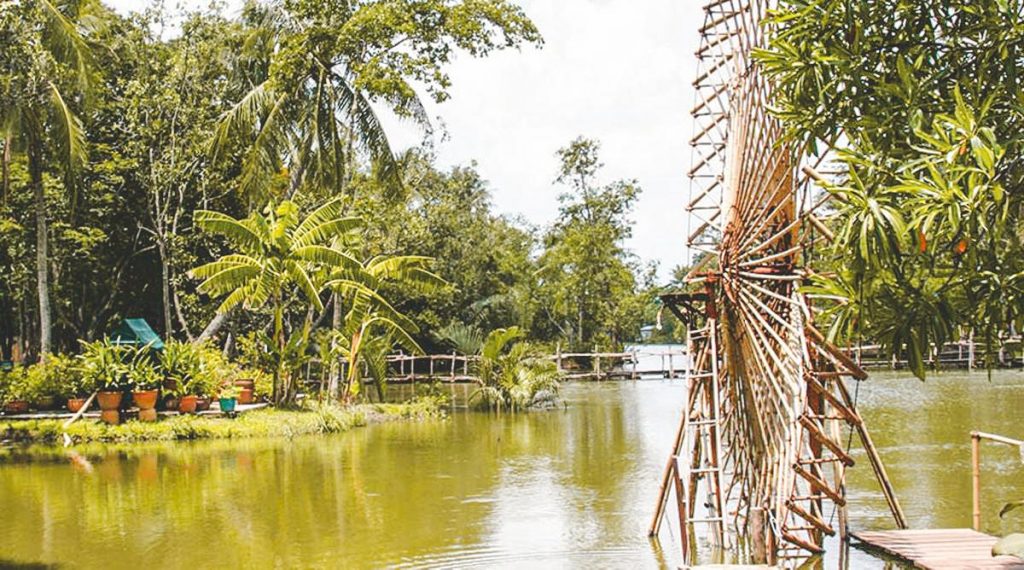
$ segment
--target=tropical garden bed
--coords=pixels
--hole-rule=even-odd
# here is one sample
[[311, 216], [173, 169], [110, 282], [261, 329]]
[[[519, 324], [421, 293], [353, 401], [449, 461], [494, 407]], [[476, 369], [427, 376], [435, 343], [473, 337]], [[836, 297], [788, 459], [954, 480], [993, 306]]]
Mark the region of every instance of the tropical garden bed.
[[153, 441], [179, 441], [203, 439], [231, 439], [269, 437], [294, 437], [308, 435], [341, 433], [356, 427], [393, 421], [421, 420], [444, 417], [444, 399], [436, 397], [423, 397], [407, 403], [397, 404], [366, 404], [350, 406], [311, 403], [299, 409], [283, 410], [270, 408], [257, 410], [232, 418], [216, 416], [212, 417], [183, 414], [152, 422], [129, 421], [115, 426], [92, 420], [83, 420], [65, 427], [64, 421], [54, 419], [7, 421], [0, 419], [0, 443], [11, 445], [39, 444], [50, 445], [63, 445], [65, 432], [74, 444], [97, 442], [122, 443]]

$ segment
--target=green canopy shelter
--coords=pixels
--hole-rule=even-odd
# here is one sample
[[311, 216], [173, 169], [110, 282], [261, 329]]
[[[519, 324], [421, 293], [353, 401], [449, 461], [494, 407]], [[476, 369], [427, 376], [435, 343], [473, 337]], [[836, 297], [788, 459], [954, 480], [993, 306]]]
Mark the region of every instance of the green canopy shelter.
[[111, 333], [110, 338], [111, 342], [118, 345], [147, 346], [154, 350], [163, 350], [164, 344], [162, 340], [149, 325], [145, 319], [139, 318], [131, 318], [129, 319], [123, 319], [121, 325]]

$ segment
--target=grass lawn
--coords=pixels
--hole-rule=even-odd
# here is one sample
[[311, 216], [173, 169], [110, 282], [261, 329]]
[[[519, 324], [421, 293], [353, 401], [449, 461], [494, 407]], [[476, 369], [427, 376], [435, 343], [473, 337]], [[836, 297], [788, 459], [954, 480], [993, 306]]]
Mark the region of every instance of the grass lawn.
[[401, 404], [367, 404], [348, 406], [313, 403], [299, 409], [290, 410], [264, 409], [248, 412], [235, 418], [182, 415], [162, 419], [156, 422], [129, 421], [118, 425], [108, 425], [97, 420], [83, 419], [64, 429], [64, 420], [34, 420], [0, 421], [0, 444], [34, 444], [63, 445], [65, 431], [74, 444], [98, 442], [124, 443], [148, 441], [171, 441], [221, 438], [292, 437], [304, 435], [338, 433], [371, 423], [443, 417], [444, 403], [441, 399], [428, 397]]

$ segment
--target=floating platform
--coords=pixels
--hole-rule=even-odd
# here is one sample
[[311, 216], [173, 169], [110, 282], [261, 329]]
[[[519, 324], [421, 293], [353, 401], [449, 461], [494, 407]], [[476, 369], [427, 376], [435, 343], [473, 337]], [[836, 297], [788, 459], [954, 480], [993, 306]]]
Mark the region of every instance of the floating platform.
[[878, 550], [912, 564], [917, 568], [925, 570], [947, 570], [958, 569], [981, 570], [1024, 570], [1024, 561], [1012, 556], [992, 556], [991, 551], [997, 539], [992, 536], [968, 529], [935, 529], [931, 530], [868, 531], [852, 533], [853, 538], [859, 541], [866, 547]]

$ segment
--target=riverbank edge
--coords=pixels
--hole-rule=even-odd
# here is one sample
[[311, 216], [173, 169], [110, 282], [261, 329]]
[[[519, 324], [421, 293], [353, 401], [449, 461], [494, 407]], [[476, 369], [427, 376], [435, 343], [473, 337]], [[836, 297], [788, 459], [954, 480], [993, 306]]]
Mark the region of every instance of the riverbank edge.
[[248, 412], [234, 418], [181, 415], [150, 422], [129, 421], [118, 425], [108, 425], [96, 420], [81, 420], [64, 429], [62, 420], [0, 420], [0, 446], [62, 447], [65, 441], [64, 433], [70, 437], [72, 445], [95, 443], [123, 444], [127, 443], [189, 441], [210, 439], [289, 438], [308, 435], [325, 435], [345, 432], [355, 428], [374, 424], [403, 421], [418, 421], [443, 418], [446, 414], [445, 402], [435, 397], [424, 397], [406, 403], [364, 404], [345, 406], [326, 404], [313, 404], [301, 409], [285, 410], [269, 408]]

